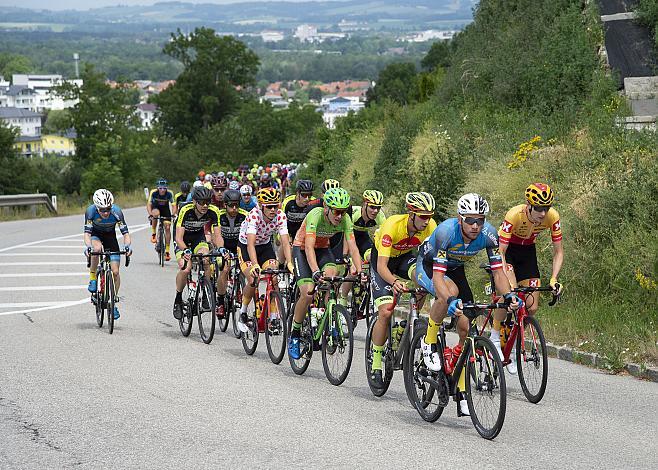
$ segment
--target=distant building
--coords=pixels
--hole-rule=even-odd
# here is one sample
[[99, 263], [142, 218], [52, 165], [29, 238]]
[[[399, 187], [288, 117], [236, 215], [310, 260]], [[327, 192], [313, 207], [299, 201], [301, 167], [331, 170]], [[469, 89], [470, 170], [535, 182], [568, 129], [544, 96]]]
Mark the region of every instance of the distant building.
[[149, 129], [152, 127], [155, 120], [155, 115], [158, 109], [155, 104], [147, 103], [143, 103], [136, 106], [136, 112], [139, 118], [141, 123], [141, 127], [145, 129]]
[[73, 130], [66, 133], [60, 134], [51, 134], [40, 136], [21, 136], [17, 138], [14, 144], [14, 148], [18, 151], [20, 155], [27, 157], [43, 157], [47, 155], [69, 156], [75, 154], [75, 140], [76, 134]]
[[6, 87], [10, 86], [11, 83], [3, 78], [5, 77], [1, 75], [0, 76], [0, 88]]
[[265, 42], [279, 42], [283, 40], [285, 36], [284, 36], [283, 32], [279, 31], [265, 30], [260, 33], [261, 38]]
[[452, 38], [458, 31], [447, 31], [425, 30], [409, 35], [400, 38], [401, 40], [411, 42], [425, 42], [435, 40], [448, 40]]
[[[66, 80], [60, 75], [44, 75], [14, 74], [12, 77], [12, 88], [17, 87], [12, 90], [8, 90], [5, 94], [7, 103], [4, 106], [11, 106], [20, 107], [38, 112], [48, 109], [61, 110], [73, 107], [78, 102], [74, 100], [66, 100], [55, 91], [54, 88], [66, 82], [74, 84], [82, 87], [83, 81], [78, 79], [74, 80]], [[14, 90], [21, 90], [21, 96], [16, 98], [12, 105], [10, 95]], [[0, 106], [3, 106], [3, 97], [0, 96]], [[0, 85], [0, 95], [2, 94], [2, 88]], [[29, 101], [29, 105], [25, 104]]]
[[336, 96], [332, 97], [326, 97], [321, 100], [321, 104], [320, 111], [322, 111], [324, 123], [330, 128], [334, 128], [336, 119], [340, 117], [345, 117], [351, 112], [357, 113], [365, 107], [365, 103], [358, 97], [353, 97]]
[[20, 132], [20, 136], [41, 136], [42, 119], [43, 115], [30, 110], [13, 107], [0, 107], [0, 120], [4, 121], [9, 127], [18, 128]]
[[296, 38], [303, 42], [312, 42], [312, 38], [316, 36], [318, 32], [316, 27], [311, 25], [304, 24], [297, 27], [294, 36]]
[[24, 85], [12, 85], [0, 88], [0, 107], [13, 107], [22, 109], [35, 110], [37, 107], [38, 98], [34, 90]]

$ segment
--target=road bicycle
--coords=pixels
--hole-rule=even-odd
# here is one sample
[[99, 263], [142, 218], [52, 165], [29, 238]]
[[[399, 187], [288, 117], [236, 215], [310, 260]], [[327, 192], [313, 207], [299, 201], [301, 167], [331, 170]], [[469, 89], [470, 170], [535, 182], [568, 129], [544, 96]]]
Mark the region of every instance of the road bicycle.
[[158, 255], [158, 262], [161, 267], [164, 267], [165, 261], [165, 244], [164, 221], [169, 221], [169, 218], [159, 216], [157, 217], [149, 216], [149, 224], [153, 220], [157, 220], [157, 233], [155, 249]]
[[[532, 403], [539, 403], [545, 394], [548, 377], [548, 357], [545, 337], [538, 320], [527, 313], [527, 301], [533, 301], [532, 292], [549, 292], [554, 293], [548, 306], [553, 306], [559, 299], [551, 287], [520, 287], [511, 290], [524, 300], [524, 305], [515, 312], [508, 312], [501, 328], [500, 337], [503, 356], [501, 359], [504, 366], [512, 362], [512, 349], [516, 348], [516, 362], [520, 384], [523, 392], [528, 401]], [[493, 301], [497, 297], [493, 289], [493, 273], [488, 263], [479, 266], [486, 270], [490, 277], [490, 281], [485, 287], [485, 292], [492, 296]], [[484, 335], [485, 328], [493, 323], [493, 309], [488, 314], [480, 329], [480, 335]]]
[[371, 284], [370, 265], [368, 261], [363, 261], [363, 272], [366, 279], [366, 283], [354, 283], [351, 292], [352, 294], [350, 308], [353, 324], [353, 328], [355, 329], [359, 320], [365, 319], [367, 328], [369, 328], [375, 313], [374, 303], [371, 288]]
[[99, 256], [99, 264], [96, 271], [98, 286], [97, 291], [91, 294], [91, 300], [95, 307], [97, 323], [99, 328], [103, 326], [105, 314], [107, 314], [108, 331], [112, 335], [114, 328], [114, 311], [115, 303], [119, 301], [115, 289], [115, 283], [114, 276], [111, 269], [111, 256], [121, 255], [125, 255], [125, 266], [129, 266], [130, 258], [126, 250], [118, 251], [104, 251], [90, 252], [87, 257], [87, 268], [91, 267], [91, 256]]
[[[337, 298], [340, 286], [343, 282], [361, 282], [360, 277], [344, 276], [335, 276], [331, 277], [323, 276], [316, 285], [314, 295], [314, 300], [303, 321], [300, 333], [300, 359], [293, 359], [289, 354], [289, 359], [292, 370], [298, 375], [304, 374], [308, 367], [314, 350], [321, 350], [322, 354], [323, 369], [327, 378], [332, 385], [341, 385], [349, 375], [353, 354], [353, 325], [351, 316], [346, 308], [337, 303]], [[287, 324], [288, 331], [292, 331], [292, 324], [294, 316], [291, 311], [288, 317]]]
[[[412, 340], [409, 353], [405, 358], [403, 368], [405, 387], [411, 401], [419, 414], [425, 421], [434, 422], [439, 418], [452, 396], [458, 404], [458, 415], [462, 415], [459, 408], [460, 392], [467, 401], [470, 418], [476, 430], [483, 438], [492, 439], [498, 435], [504, 423], [506, 408], [506, 384], [502, 364], [494, 345], [488, 337], [478, 335], [477, 318], [486, 314], [490, 309], [507, 308], [509, 303], [481, 304], [471, 302], [463, 304], [463, 313], [470, 322], [468, 333], [458, 358], [447, 359], [446, 350], [445, 325], [441, 325], [438, 336], [437, 349], [441, 359], [442, 369], [437, 372], [429, 370], [424, 363], [421, 347], [421, 339], [426, 335], [427, 326], [417, 327]], [[465, 390], [459, 390], [458, 385], [461, 373], [465, 372]]]
[[[372, 361], [372, 332], [378, 317], [376, 313], [369, 325], [365, 340], [365, 370], [369, 387], [374, 395], [378, 397], [383, 396], [389, 388], [395, 370], [401, 370], [404, 362], [404, 357], [408, 352], [415, 329], [419, 325], [426, 325], [426, 320], [418, 316], [419, 302], [427, 293], [426, 289], [417, 288], [413, 289], [405, 289], [403, 293], [411, 293], [407, 318], [397, 323], [392, 316], [389, 325], [388, 337], [382, 354], [383, 374], [383, 387], [378, 387], [371, 379]], [[399, 299], [399, 295], [396, 295], [389, 309], [393, 312]]]
[[285, 309], [281, 294], [275, 289], [276, 275], [288, 274], [288, 270], [270, 269], [263, 269], [258, 279], [252, 286], [255, 287], [254, 300], [247, 311], [247, 331], [240, 334], [244, 350], [248, 355], [252, 355], [256, 350], [260, 333], [264, 333], [269, 357], [274, 364], [279, 364], [283, 358], [287, 344], [286, 337]]
[[[186, 337], [190, 335], [194, 317], [197, 316], [199, 332], [202, 340], [206, 345], [213, 341], [216, 319], [215, 311], [216, 305], [216, 298], [215, 287], [212, 281], [212, 275], [207, 275], [204, 259], [212, 259], [219, 256], [215, 254], [192, 254], [189, 262], [192, 262], [192, 269], [188, 274], [187, 281], [182, 294], [183, 300], [182, 307], [183, 313], [179, 321], [180, 332]], [[183, 269], [185, 269], [188, 261], [185, 261]], [[196, 279], [193, 277], [196, 273]]]

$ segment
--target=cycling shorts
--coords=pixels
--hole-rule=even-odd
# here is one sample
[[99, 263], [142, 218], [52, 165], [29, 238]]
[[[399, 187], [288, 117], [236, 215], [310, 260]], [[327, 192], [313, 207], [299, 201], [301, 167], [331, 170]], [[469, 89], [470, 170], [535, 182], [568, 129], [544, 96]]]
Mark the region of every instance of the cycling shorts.
[[[473, 294], [466, 278], [464, 266], [462, 265], [453, 268], [449, 268], [444, 276], [455, 283], [459, 290], [458, 297], [460, 299], [464, 302], [473, 302]], [[432, 275], [427, 273], [433, 273], [433, 268], [432, 264], [423, 264], [421, 268], [416, 270], [416, 280], [417, 284], [426, 290], [436, 298], [436, 292], [432, 280]]]
[[[169, 203], [168, 205], [162, 206], [154, 206], [153, 205], [152, 210], [158, 210], [159, 212], [160, 217], [170, 219], [173, 217], [172, 216]], [[167, 219], [166, 223], [170, 223], [172, 221], [168, 220]]]
[[[190, 232], [186, 231], [183, 238], [186, 247], [190, 249], [196, 255], [200, 249], [205, 248], [209, 250], [209, 246], [205, 238], [203, 231], [194, 232]], [[174, 250], [176, 255], [176, 259], [179, 260], [183, 255], [183, 251], [174, 243]]]
[[[105, 251], [118, 251], [120, 250], [115, 231], [108, 232], [97, 230], [94, 228], [92, 228], [91, 237], [92, 240], [97, 240], [101, 242], [102, 246]], [[120, 262], [120, 255], [110, 255], [111, 262]]]
[[[312, 284], [313, 282], [311, 269], [306, 256], [306, 252], [299, 247], [293, 245], [292, 257], [293, 255], [294, 271], [297, 285], [300, 286], [304, 284]], [[316, 261], [322, 272], [327, 268], [336, 266], [336, 260], [332, 248], [315, 248]]]
[[[265, 269], [270, 268], [275, 269], [277, 266], [276, 256], [271, 241], [261, 245], [255, 245], [258, 265]], [[239, 242], [237, 250], [240, 267], [243, 272], [246, 272], [253, 264], [250, 259], [246, 244]]]
[[532, 283], [533, 286], [540, 287], [540, 274], [537, 261], [536, 244], [522, 245], [510, 243], [505, 253], [505, 259], [508, 266], [514, 272], [517, 282], [526, 281], [537, 281]]
[[[382, 305], [393, 303], [392, 285], [388, 284], [377, 272], [377, 251], [375, 247], [371, 248], [371, 274], [372, 280], [373, 298], [376, 308]], [[410, 251], [399, 256], [390, 258], [387, 265], [391, 273], [397, 277], [408, 280], [412, 280], [412, 272], [416, 265], [416, 256]]]

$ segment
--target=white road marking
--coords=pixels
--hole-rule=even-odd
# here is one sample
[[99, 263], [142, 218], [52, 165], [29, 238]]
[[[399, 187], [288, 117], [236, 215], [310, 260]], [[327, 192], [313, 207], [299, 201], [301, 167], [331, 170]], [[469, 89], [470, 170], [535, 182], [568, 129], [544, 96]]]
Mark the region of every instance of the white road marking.
[[0, 266], [53, 266], [68, 265], [72, 265], [85, 266], [85, 261], [77, 262], [71, 262], [67, 261], [61, 262], [51, 262], [53, 263], [45, 262], [31, 262], [25, 261], [27, 262], [0, 262]]
[[[0, 253], [0, 256], [8, 257], [21, 256], [70, 256], [78, 254], [74, 252], [64, 253], [59, 252], [47, 253], [39, 252], [41, 253]], [[83, 250], [81, 249], [78, 253], [83, 257]]]
[[88, 285], [72, 285], [68, 286], [65, 285], [61, 286], [29, 286], [7, 287], [0, 287], [0, 291], [22, 291], [45, 290], [71, 290], [86, 289]]
[[[16, 249], [37, 248], [35, 249], [50, 248], [54, 248], [77, 249], [78, 247], [74, 245], [33, 245], [31, 246], [21, 246], [16, 248]], [[75, 243], [80, 243], [80, 242], [76, 240]]]
[[46, 273], [40, 272], [38, 273], [20, 273], [8, 274], [6, 273], [0, 274], [0, 278], [30, 277], [55, 277], [78, 276], [89, 275], [89, 272], [60, 272]]
[[5, 308], [22, 308], [33, 307], [56, 306], [67, 305], [71, 303], [70, 301], [45, 301], [43, 302], [26, 302], [0, 303], [0, 309]]
[[0, 316], [27, 313], [54, 309], [79, 305], [86, 303], [90, 303], [90, 299], [88, 296], [87, 298], [75, 301], [68, 302], [61, 304], [52, 305], [44, 307], [27, 309], [25, 310], [18, 310], [6, 312], [0, 312]]

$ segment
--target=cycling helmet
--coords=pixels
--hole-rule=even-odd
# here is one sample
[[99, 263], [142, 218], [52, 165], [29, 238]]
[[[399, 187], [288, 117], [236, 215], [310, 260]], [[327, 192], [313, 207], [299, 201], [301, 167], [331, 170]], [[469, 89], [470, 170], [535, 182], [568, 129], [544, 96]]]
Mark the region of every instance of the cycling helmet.
[[252, 192], [252, 187], [249, 185], [243, 185], [240, 189], [240, 193], [243, 195], [251, 194]]
[[198, 176], [201, 180], [202, 179], [204, 178], [206, 174], [204, 170], [200, 170], [198, 174]]
[[364, 202], [372, 206], [382, 206], [383, 202], [383, 195], [380, 191], [374, 190], [366, 190], [363, 194], [363, 198]]
[[239, 203], [241, 197], [239, 191], [232, 189], [228, 189], [230, 190], [225, 191], [223, 195], [223, 201], [226, 203]]
[[350, 195], [345, 189], [341, 188], [329, 188], [325, 193], [323, 197], [324, 201], [328, 208], [335, 209], [346, 209], [350, 207]]
[[302, 192], [312, 192], [314, 188], [313, 182], [309, 180], [298, 180], [296, 184], [296, 190]]
[[204, 186], [197, 186], [193, 191], [192, 195], [192, 199], [196, 201], [206, 200], [210, 200], [212, 196], [211, 190], [207, 188]]
[[204, 181], [206, 182], [210, 182], [212, 180], [213, 176], [210, 174], [206, 174], [204, 177]]
[[239, 190], [240, 186], [240, 182], [234, 180], [230, 182], [228, 186], [229, 190]]
[[203, 184], [200, 180], [196, 180], [193, 184], [193, 187], [197, 188], [195, 187], [203, 186]]
[[419, 214], [430, 215], [434, 214], [435, 208], [436, 206], [435, 201], [432, 195], [426, 192], [411, 192], [406, 194], [405, 201], [407, 209], [411, 212]]
[[276, 189], [269, 187], [263, 188], [258, 191], [257, 196], [258, 201], [262, 204], [274, 204], [280, 202], [280, 194]]
[[489, 206], [487, 202], [483, 197], [478, 194], [474, 193], [469, 193], [462, 196], [459, 200], [457, 205], [458, 207], [458, 214], [462, 215], [471, 214], [487, 215], [489, 211]]
[[224, 175], [226, 174], [222, 171], [220, 171], [217, 175], [217, 176], [222, 177], [226, 176]]
[[228, 185], [228, 183], [225, 177], [215, 176], [217, 177], [212, 178], [211, 184], [214, 190], [215, 189], [226, 189]]
[[541, 183], [532, 183], [526, 188], [525, 192], [525, 196], [528, 203], [533, 206], [550, 206], [553, 202], [554, 198], [554, 194], [551, 188], [547, 184]]
[[249, 181], [253, 181], [254, 177], [252, 173], [248, 173], [250, 174], [247, 174], [247, 180]]
[[185, 193], [189, 193], [191, 189], [191, 186], [189, 182], [187, 181], [183, 181], [180, 186], [180, 188], [181, 192]]
[[157, 179], [156, 186], [159, 187], [167, 187], [168, 185], [168, 183], [166, 179], [162, 178], [161, 177], [158, 181]]
[[321, 186], [321, 189], [324, 194], [327, 190], [334, 188], [338, 188], [340, 187], [340, 183], [336, 180], [332, 179], [327, 179], [325, 180], [324, 180]]
[[106, 189], [97, 189], [93, 195], [93, 202], [97, 209], [112, 207], [114, 201], [112, 193]]

